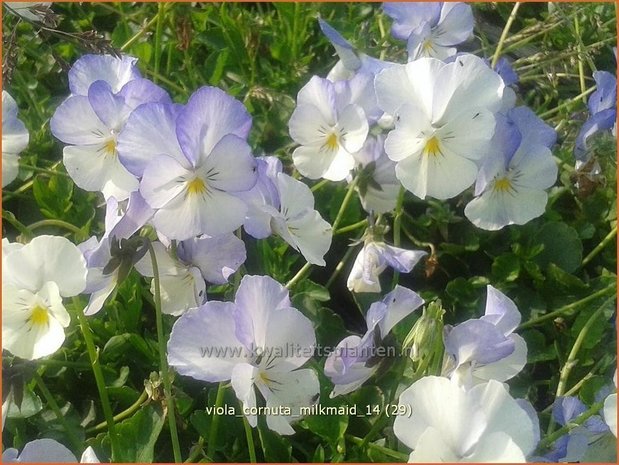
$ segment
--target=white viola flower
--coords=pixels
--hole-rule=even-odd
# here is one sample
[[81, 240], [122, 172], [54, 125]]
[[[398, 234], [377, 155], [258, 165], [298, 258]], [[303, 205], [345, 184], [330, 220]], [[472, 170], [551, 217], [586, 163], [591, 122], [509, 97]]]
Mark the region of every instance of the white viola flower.
[[319, 394], [319, 383], [316, 373], [311, 369], [300, 368], [312, 357], [315, 344], [315, 334], [311, 321], [300, 312], [291, 306], [288, 290], [268, 276], [244, 276], [241, 282], [234, 302], [210, 301], [196, 309], [189, 310], [178, 319], [173, 327], [168, 344], [168, 362], [178, 373], [208, 382], [218, 382], [230, 380], [237, 397], [243, 404], [243, 411], [252, 427], [257, 425], [257, 409], [256, 388], [264, 400], [267, 427], [281, 434], [294, 434], [291, 424], [300, 413], [300, 407], [313, 405]]
[[615, 387], [615, 392], [607, 397], [604, 402], [603, 412], [604, 420], [615, 437], [617, 437], [617, 394], [616, 390], [617, 384], [617, 369], [615, 372], [613, 379]]
[[137, 66], [138, 59], [134, 57], [126, 55], [121, 56], [88, 54], [79, 58], [72, 66], [68, 73], [69, 88], [72, 95], [88, 96], [90, 87], [94, 82], [102, 80], [109, 84], [114, 94], [117, 94], [130, 81], [143, 78]]
[[447, 331], [444, 337], [444, 342], [446, 355], [443, 370], [445, 374], [465, 387], [486, 382], [491, 379], [503, 382], [516, 376], [527, 363], [527, 348], [526, 343], [522, 337], [513, 333], [521, 321], [521, 315], [513, 301], [492, 286], [488, 285], [485, 315], [478, 319], [468, 320]]
[[426, 252], [420, 251], [408, 250], [392, 246], [382, 242], [376, 242], [371, 240], [365, 242], [363, 247], [357, 256], [351, 270], [347, 283], [348, 289], [355, 293], [370, 292], [380, 292], [381, 288], [379, 276], [388, 266], [402, 273], [409, 273], [421, 258], [426, 255]]
[[512, 398], [503, 384], [493, 380], [467, 390], [447, 378], [427, 376], [417, 381], [400, 395], [399, 406], [412, 414], [395, 417], [394, 431], [398, 439], [413, 450], [409, 457], [409, 462], [500, 462], [519, 463], [526, 462], [526, 457], [535, 449], [537, 442], [535, 421], [530, 416], [526, 409], [520, 406], [518, 401]]
[[353, 153], [361, 149], [368, 133], [368, 122], [362, 107], [351, 102], [352, 96], [350, 86], [346, 81], [333, 82], [315, 76], [298, 92], [297, 105], [289, 122], [290, 135], [300, 146], [295, 149], [292, 155], [295, 166], [303, 176], [313, 179], [323, 178], [334, 181], [339, 181], [346, 178], [354, 166]]
[[429, 2], [412, 4], [402, 3], [384, 3], [383, 8], [386, 14], [394, 19], [392, 33], [396, 38], [407, 40], [407, 47], [410, 61], [423, 57], [433, 57], [441, 59], [445, 59], [455, 54], [457, 50], [454, 46], [466, 41], [473, 35], [474, 19], [471, 6], [465, 3], [457, 2]]
[[557, 179], [558, 169], [550, 150], [556, 139], [556, 132], [544, 123], [527, 107], [519, 107], [509, 111], [506, 117], [498, 116], [497, 135], [496, 140], [497, 153], [488, 156], [479, 173], [476, 185], [476, 196], [465, 208], [464, 212], [468, 219], [479, 228], [490, 230], [497, 230], [511, 224], [522, 225], [544, 213], [548, 198], [545, 190], [552, 186]]
[[63, 237], [49, 236], [39, 236], [24, 246], [8, 253], [3, 259], [2, 340], [4, 349], [21, 358], [32, 360], [52, 354], [60, 348], [65, 338], [64, 329], [70, 324], [70, 317], [63, 304], [62, 298], [77, 295], [85, 289], [87, 272], [84, 258], [76, 246]]
[[[160, 242], [153, 242], [160, 278], [162, 309], [163, 313], [177, 316], [192, 308], [202, 305], [206, 300], [206, 281], [215, 284], [225, 284], [231, 274], [237, 271], [246, 258], [246, 253], [243, 241], [231, 233], [214, 237], [202, 236], [178, 243], [176, 250], [176, 257], [172, 256], [172, 251]], [[153, 277], [154, 273], [150, 254], [146, 254], [134, 267], [144, 276]], [[151, 283], [151, 294], [155, 293], [155, 284], [154, 279]]]
[[375, 81], [378, 103], [383, 110], [395, 118], [395, 129], [390, 131], [385, 142], [385, 150], [390, 159], [396, 162], [396, 175], [406, 189], [423, 200], [428, 196], [440, 199], [452, 198], [473, 184], [478, 172], [478, 163], [488, 153], [495, 126], [494, 113], [504, 106], [503, 95], [505, 86], [500, 76], [479, 58], [469, 54], [462, 54], [449, 64], [433, 58], [421, 58], [408, 64], [391, 67], [378, 74]]
[[29, 134], [23, 122], [17, 118], [18, 109], [15, 101], [9, 93], [3, 90], [2, 93], [2, 188], [15, 180], [18, 174], [18, 155], [27, 147], [29, 140]]
[[[213, 87], [204, 87], [193, 93], [185, 107], [175, 116], [173, 110], [162, 115], [157, 109], [150, 107], [137, 115], [148, 120], [141, 123], [134, 119], [131, 126], [135, 130], [152, 120], [165, 123], [161, 131], [169, 131], [178, 138], [177, 143], [170, 142], [153, 153], [144, 170], [139, 190], [147, 202], [156, 211], [152, 221], [157, 231], [171, 239], [184, 240], [202, 234], [213, 236], [231, 232], [243, 225], [248, 207], [235, 193], [251, 190], [257, 181], [256, 162], [246, 141], [251, 127], [251, 118], [241, 103], [221, 90]], [[136, 170], [142, 164], [136, 159]]]
[[132, 264], [140, 258], [141, 254], [146, 253], [146, 249], [142, 244], [141, 251], [136, 250], [132, 251], [137, 254], [130, 263], [119, 263], [120, 255], [125, 255], [124, 262], [129, 256], [121, 248], [129, 246], [124, 240], [129, 238], [150, 220], [154, 212], [146, 203], [137, 190], [130, 194], [128, 201], [119, 202], [113, 197], [109, 197], [106, 202], [105, 232], [100, 242], [94, 236], [78, 246], [86, 260], [88, 269], [87, 286], [83, 293], [90, 294], [89, 302], [84, 310], [85, 315], [92, 315], [97, 313], [102, 309], [105, 302], [117, 286], [119, 281], [123, 279], [129, 271]]
[[[119, 200], [127, 199], [130, 193], [138, 189], [138, 181], [119, 160], [117, 148], [117, 139], [132, 111], [142, 104], [150, 102], [170, 102], [170, 98], [165, 91], [147, 79], [137, 77], [128, 81], [134, 74], [135, 59], [111, 57], [105, 60], [80, 60], [75, 65], [79, 68], [73, 73], [69, 72], [72, 95], [57, 108], [49, 123], [54, 136], [68, 145], [63, 150], [63, 161], [70, 176], [79, 187], [88, 191], [101, 191], [106, 199], [112, 196]], [[101, 77], [89, 84], [96, 72], [101, 72]], [[86, 84], [90, 85], [84, 90]]]
[[396, 205], [399, 192], [401, 186], [395, 174], [395, 163], [387, 157], [384, 151], [384, 135], [369, 136], [361, 150], [353, 154], [359, 169], [359, 180], [356, 188], [363, 208], [368, 212], [380, 214], [392, 211]]
[[[152, 243], [155, 254], [159, 273], [162, 313], [178, 316], [190, 309], [200, 306], [206, 299], [206, 284], [198, 268], [184, 263], [172, 256], [170, 251], [159, 241]], [[135, 266], [139, 273], [147, 277], [153, 277], [154, 273], [150, 254], [147, 253]], [[151, 293], [155, 295], [155, 282], [153, 278], [150, 289]]]
[[[52, 439], [43, 438], [31, 441], [26, 444], [20, 453], [17, 449], [11, 448], [7, 448], [2, 455], [2, 462], [7, 463], [77, 463], [77, 459], [70, 450], [60, 443]], [[84, 450], [79, 463], [100, 463], [100, 462], [91, 446]]]
[[273, 232], [271, 228], [271, 221], [274, 213], [272, 208], [278, 209], [280, 204], [280, 198], [277, 183], [277, 175], [283, 171], [281, 160], [274, 156], [256, 157], [257, 169], [257, 181], [255, 186], [249, 191], [238, 193], [238, 197], [242, 199], [247, 206], [247, 213], [243, 227], [248, 234], [257, 239], [263, 239], [270, 236]]
[[388, 335], [394, 326], [423, 304], [423, 299], [413, 291], [397, 285], [394, 290], [387, 294], [382, 300], [371, 305], [366, 316], [367, 330], [363, 337], [353, 335], [342, 340], [326, 359], [324, 369], [325, 374], [334, 384], [334, 388], [330, 395], [332, 398], [340, 395], [349, 393], [357, 389], [379, 369], [377, 345]]
[[324, 256], [330, 248], [332, 237], [332, 229], [330, 224], [322, 218], [318, 211], [314, 210], [314, 197], [309, 187], [303, 183], [283, 173], [278, 173], [276, 180], [280, 203], [278, 209], [272, 209], [271, 229], [296, 250], [300, 252], [309, 263], [321, 266], [325, 265]]

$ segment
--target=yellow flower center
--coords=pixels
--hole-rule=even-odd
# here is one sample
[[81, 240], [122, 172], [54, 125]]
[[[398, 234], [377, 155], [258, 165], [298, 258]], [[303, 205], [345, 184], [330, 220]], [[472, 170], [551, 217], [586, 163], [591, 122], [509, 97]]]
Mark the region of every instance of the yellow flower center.
[[330, 150], [336, 150], [338, 147], [338, 139], [336, 134], [334, 133], [330, 133], [332, 134], [329, 134], [325, 143], [325, 146]]
[[207, 190], [206, 184], [201, 178], [197, 177], [187, 183], [187, 195], [197, 195], [205, 193]]
[[428, 39], [423, 42], [422, 49], [424, 53], [428, 53], [432, 51], [433, 49], [433, 45], [431, 40], [429, 39]]
[[506, 177], [504, 177], [499, 179], [495, 180], [493, 188], [495, 192], [506, 192], [512, 188], [512, 186], [511, 181]]
[[50, 318], [48, 309], [42, 306], [38, 305], [33, 308], [29, 319], [32, 324], [40, 326], [47, 325], [49, 322]]
[[104, 146], [104, 150], [106, 155], [116, 156], [117, 155], [116, 146], [116, 141], [112, 138], [107, 141]]
[[435, 157], [442, 153], [441, 152], [438, 139], [434, 136], [428, 140], [427, 141], [425, 146], [423, 150], [424, 154]]

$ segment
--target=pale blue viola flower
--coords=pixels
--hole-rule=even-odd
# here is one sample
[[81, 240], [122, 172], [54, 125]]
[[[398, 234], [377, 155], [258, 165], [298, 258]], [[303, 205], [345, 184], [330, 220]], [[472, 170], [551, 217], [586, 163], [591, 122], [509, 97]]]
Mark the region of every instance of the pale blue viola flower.
[[[14, 448], [7, 448], [2, 455], [2, 462], [7, 463], [78, 463], [77, 459], [70, 450], [60, 443], [52, 439], [37, 439], [26, 443], [21, 452]], [[100, 463], [92, 447], [87, 447], [84, 451], [79, 462], [80, 463]]]
[[367, 331], [363, 337], [353, 335], [342, 340], [326, 359], [324, 368], [325, 374], [334, 384], [334, 389], [329, 396], [334, 397], [352, 392], [357, 389], [378, 370], [379, 364], [376, 358], [376, 347], [390, 332], [394, 326], [422, 305], [424, 301], [417, 293], [398, 285], [380, 301], [373, 303], [370, 307], [366, 316]]
[[[137, 190], [130, 194], [128, 201], [119, 202], [113, 197], [108, 198], [106, 203], [105, 232], [100, 242], [94, 236], [78, 246], [86, 260], [88, 269], [87, 286], [83, 293], [90, 294], [89, 302], [84, 310], [85, 315], [92, 315], [99, 312], [107, 299], [113, 292], [121, 278], [120, 273], [128, 271], [119, 265], [109, 269], [113, 259], [114, 248], [121, 244], [123, 239], [128, 239], [151, 219], [154, 213]], [[142, 253], [146, 253], [146, 249], [142, 247]], [[133, 258], [136, 262], [139, 257]]]
[[590, 117], [583, 125], [577, 136], [574, 151], [577, 162], [584, 163], [589, 159], [590, 155], [587, 143], [589, 139], [598, 132], [612, 129], [614, 135], [615, 133], [617, 114], [616, 108], [617, 88], [616, 77], [610, 73], [605, 71], [597, 71], [593, 74], [597, 87], [596, 91], [591, 94], [588, 101], [588, 108], [590, 113]]
[[473, 35], [474, 19], [470, 5], [458, 2], [431, 2], [429, 3], [383, 3], [383, 11], [393, 19], [392, 34], [399, 39], [407, 40], [407, 48], [410, 62], [422, 57], [434, 57], [440, 59], [444, 59], [455, 54], [457, 50], [454, 46], [466, 41]]
[[361, 149], [367, 137], [369, 126], [365, 113], [361, 106], [354, 103], [350, 85], [347, 81], [334, 82], [315, 76], [298, 92], [297, 105], [289, 122], [289, 128], [292, 139], [301, 146], [294, 150], [292, 157], [295, 166], [303, 176], [313, 179], [323, 178], [333, 181], [339, 181], [346, 178], [354, 166], [353, 153]]
[[[170, 98], [165, 91], [148, 80], [139, 77], [133, 78], [134, 61], [130, 59], [120, 59], [109, 57], [104, 61], [95, 59], [78, 61], [75, 73], [70, 76], [72, 95], [57, 108], [50, 122], [52, 134], [67, 145], [63, 150], [63, 161], [69, 174], [77, 185], [86, 191], [101, 191], [106, 198], [113, 196], [119, 200], [127, 199], [130, 193], [138, 189], [138, 179], [123, 166], [118, 157], [117, 146], [117, 138], [131, 112], [140, 105], [149, 102], [169, 102]], [[98, 72], [102, 74], [101, 78], [92, 82]]]
[[323, 219], [319, 212], [314, 209], [314, 197], [309, 187], [303, 183], [282, 172], [281, 162], [275, 157], [263, 157], [258, 160], [258, 181], [252, 190], [238, 196], [248, 204], [248, 211], [244, 225], [247, 232], [254, 237], [262, 239], [275, 233], [296, 250], [300, 252], [309, 263], [325, 266], [324, 256], [330, 247], [332, 239], [332, 229], [330, 224]]
[[396, 162], [396, 175], [404, 187], [422, 200], [429, 196], [440, 199], [452, 198], [474, 183], [479, 169], [478, 164], [490, 150], [495, 128], [494, 114], [505, 105], [504, 96], [505, 85], [499, 75], [488, 67], [479, 57], [464, 53], [448, 64], [433, 58], [421, 58], [408, 64], [391, 67], [377, 75], [375, 83], [379, 106], [395, 118], [395, 129], [390, 131], [385, 142], [385, 150], [390, 159]]
[[37, 237], [23, 247], [10, 247], [3, 245], [3, 252], [8, 251], [3, 258], [2, 291], [2, 348], [23, 359], [34, 360], [52, 354], [61, 347], [65, 337], [64, 329], [70, 324], [70, 316], [63, 305], [63, 298], [76, 296], [85, 289], [87, 272], [85, 260], [78, 248], [64, 237], [43, 235]]
[[444, 339], [445, 355], [443, 373], [465, 387], [485, 382], [491, 379], [503, 382], [516, 376], [525, 366], [527, 358], [527, 347], [523, 337], [513, 333], [521, 321], [521, 315], [513, 301], [495, 288], [489, 285], [487, 289], [487, 296], [485, 314], [479, 319], [472, 319], [464, 322], [452, 328], [446, 328]]
[[309, 187], [305, 184], [284, 173], [277, 173], [276, 182], [279, 198], [279, 206], [269, 210], [272, 216], [271, 221], [272, 231], [283, 239], [296, 250], [302, 254], [308, 263], [325, 267], [324, 257], [331, 245], [333, 232], [330, 224], [324, 220], [318, 211], [314, 209], [314, 197]]
[[395, 174], [395, 163], [388, 158], [384, 150], [384, 136], [381, 134], [374, 136], [370, 134], [361, 150], [352, 154], [355, 159], [359, 173], [359, 180], [356, 188], [363, 208], [368, 212], [380, 214], [392, 211], [396, 205], [399, 192], [401, 186]]
[[556, 142], [556, 132], [542, 121], [527, 107], [517, 107], [509, 111], [506, 116], [497, 115], [497, 128], [494, 141], [498, 151], [486, 158], [478, 174], [475, 191], [476, 197], [465, 208], [465, 214], [470, 221], [478, 227], [487, 230], [497, 230], [511, 224], [524, 224], [544, 213], [548, 197], [545, 190], [552, 186], [556, 181], [558, 169], [549, 148]]
[[266, 423], [270, 429], [281, 434], [294, 434], [291, 424], [300, 413], [300, 407], [310, 406], [317, 401], [319, 393], [319, 380], [313, 369], [301, 368], [312, 356], [316, 340], [311, 321], [291, 305], [287, 289], [268, 276], [243, 276], [234, 302], [211, 301], [182, 315], [174, 324], [168, 344], [168, 362], [180, 374], [209, 382], [230, 381], [238, 399], [242, 402], [244, 414], [253, 428], [257, 425], [257, 391], [262, 396], [266, 412]]
[[257, 181], [256, 162], [246, 141], [251, 125], [251, 117], [241, 103], [221, 90], [213, 87], [203, 87], [194, 93], [175, 119], [176, 125], [175, 133], [182, 152], [178, 152], [175, 143], [171, 142], [165, 146], [169, 151], [155, 153], [144, 169], [139, 189], [147, 203], [156, 210], [152, 223], [158, 231], [170, 239], [183, 240], [202, 234], [213, 236], [231, 232], [243, 224], [248, 207], [235, 193], [251, 190]]
[[446, 377], [426, 376], [414, 383], [400, 395], [398, 406], [406, 413], [395, 417], [394, 433], [405, 445], [413, 450], [409, 457], [409, 462], [488, 462], [523, 463], [534, 450], [539, 438], [536, 433], [539, 429], [536, 418], [531, 418], [528, 409], [523, 408], [518, 401], [511, 397], [505, 385], [495, 380], [466, 389]]
[[[214, 284], [224, 284], [228, 282], [228, 278], [243, 264], [246, 258], [246, 251], [243, 241], [230, 232], [216, 237], [202, 236], [179, 242], [176, 249], [176, 256], [172, 252], [171, 247], [167, 246], [160, 242], [153, 243], [159, 273], [162, 308], [163, 313], [179, 316], [189, 309], [202, 305], [206, 300], [206, 282]], [[134, 266], [144, 276], [153, 278], [154, 274], [151, 257], [148, 253]], [[151, 293], [155, 295], [155, 281], [151, 280]]]
[[381, 292], [381, 286], [379, 276], [388, 266], [402, 273], [409, 273], [422, 257], [428, 254], [426, 252], [413, 250], [408, 250], [392, 246], [380, 241], [367, 240], [356, 258], [347, 281], [347, 286], [350, 291], [358, 293], [367, 292]]
[[29, 134], [23, 122], [17, 118], [18, 108], [16, 102], [9, 93], [3, 90], [2, 93], [2, 187], [4, 187], [16, 179], [18, 172], [18, 155], [27, 147], [29, 140]]
[[[602, 419], [599, 415], [594, 415], [589, 418], [581, 425], [573, 428], [554, 442], [547, 453], [542, 456], [531, 458], [537, 462], [582, 462], [589, 449], [589, 446], [603, 435], [609, 433], [609, 429]], [[558, 397], [553, 404], [552, 409], [552, 414], [553, 420], [562, 426], [567, 426], [576, 418], [588, 409], [578, 398], [570, 396], [564, 397]]]

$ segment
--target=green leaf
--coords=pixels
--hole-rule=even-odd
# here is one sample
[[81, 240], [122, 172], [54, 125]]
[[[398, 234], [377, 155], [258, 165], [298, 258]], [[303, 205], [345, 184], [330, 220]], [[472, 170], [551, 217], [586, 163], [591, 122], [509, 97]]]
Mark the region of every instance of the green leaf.
[[581, 265], [583, 247], [577, 231], [573, 228], [563, 223], [555, 222], [551, 222], [544, 225], [533, 238], [534, 243], [543, 244], [545, 248], [535, 257], [535, 261], [542, 267], [546, 267], [551, 263], [553, 263], [569, 273], [574, 271]]
[[518, 278], [520, 271], [520, 259], [512, 253], [508, 253], [499, 256], [495, 259], [492, 265], [492, 275], [498, 280], [504, 282], [513, 282]]
[[[304, 417], [304, 422], [309, 430], [326, 440], [333, 446], [337, 445], [338, 441], [344, 434], [348, 426], [349, 415], [341, 414], [322, 415], [318, 414]], [[325, 407], [340, 407], [345, 405], [343, 401], [339, 399], [326, 399], [321, 400], [321, 405]]]
[[135, 414], [130, 418], [117, 425], [117, 430], [120, 450], [117, 457], [113, 457], [113, 461], [126, 462], [138, 462], [152, 463], [154, 458], [154, 448], [165, 421], [165, 417], [162, 412], [160, 407], [152, 405], [148, 405], [143, 407]]
[[258, 427], [260, 440], [264, 454], [264, 462], [291, 462], [292, 447], [289, 442], [289, 441], [268, 429], [262, 420], [260, 417]]

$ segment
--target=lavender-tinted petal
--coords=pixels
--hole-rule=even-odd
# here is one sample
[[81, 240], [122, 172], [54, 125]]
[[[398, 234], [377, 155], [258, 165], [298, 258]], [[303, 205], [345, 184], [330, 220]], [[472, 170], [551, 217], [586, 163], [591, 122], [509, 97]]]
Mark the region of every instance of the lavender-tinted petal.
[[170, 156], [180, 161], [186, 160], [178, 142], [176, 134], [176, 119], [183, 106], [173, 104], [157, 103], [148, 103], [140, 106], [133, 111], [127, 120], [123, 129], [117, 139], [117, 149], [119, 158], [128, 171], [137, 176], [142, 176], [144, 171], [151, 159], [159, 155], [165, 155]]
[[87, 96], [89, 87], [92, 83], [98, 80], [103, 80], [109, 83], [114, 92], [118, 92], [127, 82], [142, 77], [136, 65], [138, 59], [124, 54], [119, 58], [109, 55], [85, 55], [76, 61], [68, 74], [70, 91], [74, 95], [78, 95]]
[[519, 77], [508, 60], [502, 56], [497, 62], [494, 69], [502, 78], [506, 86], [514, 85], [519, 81]]
[[[382, 306], [378, 307], [373, 303], [366, 316], [366, 319], [369, 329], [377, 325], [380, 329], [381, 338], [384, 338], [392, 329], [398, 323], [422, 305], [424, 301], [418, 294], [407, 288], [397, 285], [391, 292], [384, 296], [381, 302]], [[384, 310], [380, 308], [384, 306]]]
[[331, 43], [335, 49], [344, 67], [345, 68], [350, 71], [357, 71], [361, 66], [361, 62], [352, 45], [344, 39], [342, 35], [325, 21], [320, 18], [318, 19], [320, 28], [323, 33]]
[[610, 431], [609, 427], [603, 419], [598, 415], [594, 415], [585, 421], [583, 425], [590, 433], [595, 434], [602, 434]]
[[246, 139], [250, 131], [252, 122], [251, 117], [241, 102], [235, 99], [220, 89], [213, 87], [202, 87], [193, 93], [184, 109], [180, 113], [177, 120], [177, 136], [181, 147], [187, 158], [195, 164], [204, 157], [208, 156], [213, 148], [225, 135], [233, 134], [241, 138]]
[[172, 101], [169, 95], [165, 90], [158, 86], [148, 79], [140, 78], [131, 81], [124, 85], [118, 95], [124, 99], [126, 105], [133, 110], [145, 103], [155, 103], [172, 104]]
[[88, 100], [98, 118], [109, 128], [119, 132], [124, 122], [131, 112], [131, 108], [126, 105], [122, 97], [114, 94], [109, 84], [104, 81], [100, 80], [94, 82], [90, 87], [88, 91]]
[[474, 361], [480, 364], [485, 364], [495, 362], [510, 355], [514, 350], [514, 341], [508, 338], [492, 324], [481, 320], [468, 320], [452, 329], [445, 340], [445, 348], [446, 352], [454, 356], [458, 365], [468, 362]]
[[487, 296], [485, 314], [481, 319], [489, 322], [494, 325], [506, 336], [514, 331], [521, 321], [521, 315], [514, 302], [505, 295], [492, 286], [487, 285]]
[[106, 229], [106, 236], [120, 238], [128, 238], [141, 228], [151, 219], [155, 212], [143, 198], [139, 191], [135, 191], [130, 194], [126, 211], [110, 230]]
[[469, 39], [472, 34], [474, 25], [474, 19], [471, 6], [462, 2], [455, 2], [451, 3], [442, 3], [440, 18], [433, 32], [434, 37], [436, 37], [436, 43], [443, 46], [450, 46], [459, 44]]
[[525, 411], [530, 418], [533, 425], [534, 439], [535, 444], [539, 443], [541, 436], [539, 421], [539, 418], [537, 412], [533, 406], [528, 400], [524, 399], [515, 399], [517, 404]]
[[575, 158], [580, 161], [585, 162], [588, 160], [588, 150], [587, 143], [588, 139], [598, 132], [610, 129], [616, 124], [616, 109], [607, 109], [607, 110], [603, 110], [590, 117], [583, 125], [576, 139], [574, 151]]
[[596, 82], [597, 88], [590, 96], [588, 102], [588, 107], [591, 114], [592, 115], [608, 109], [616, 108], [617, 88], [616, 77], [610, 73], [605, 71], [597, 71], [592, 74]]
[[394, 37], [406, 41], [412, 30], [421, 24], [428, 23], [432, 26], [436, 25], [439, 20], [441, 12], [441, 2], [415, 3], [411, 3], [385, 2], [383, 5], [383, 11], [394, 20], [391, 31]]
[[399, 272], [406, 273], [410, 272], [422, 257], [428, 254], [423, 251], [409, 250], [387, 245], [384, 246], [379, 248], [379, 252], [388, 265]]
[[246, 252], [244, 242], [233, 234], [229, 233], [214, 237], [204, 236], [184, 241], [179, 245], [178, 252], [179, 257], [187, 263], [191, 263], [199, 268], [205, 280], [210, 283], [217, 284], [224, 284], [228, 281], [228, 277], [237, 270], [244, 262], [246, 258]]
[[548, 148], [552, 148], [556, 142], [557, 134], [555, 130], [543, 121], [529, 108], [524, 106], [509, 109], [508, 116], [516, 125], [522, 136], [524, 142], [533, 145], [543, 145]]
[[561, 425], [564, 426], [573, 419], [586, 411], [586, 407], [578, 398], [571, 396], [557, 398], [553, 404], [552, 409], [552, 414], [555, 421]]

